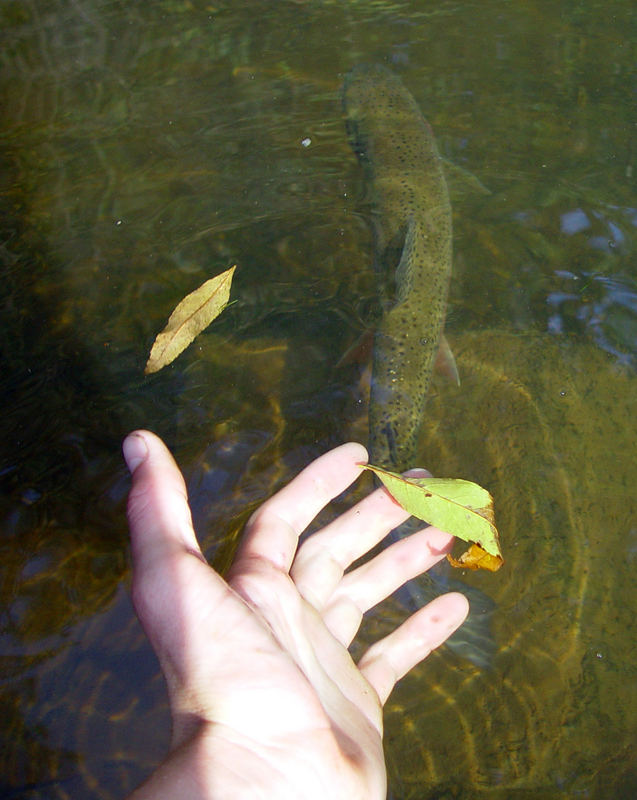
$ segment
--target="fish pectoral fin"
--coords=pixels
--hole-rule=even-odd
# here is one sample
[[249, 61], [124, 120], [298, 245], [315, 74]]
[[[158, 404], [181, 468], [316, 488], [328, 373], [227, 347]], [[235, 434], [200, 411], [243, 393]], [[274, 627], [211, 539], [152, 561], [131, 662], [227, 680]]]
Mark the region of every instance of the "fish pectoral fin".
[[437, 371], [449, 378], [459, 386], [460, 382], [459, 374], [455, 359], [449, 344], [443, 332], [440, 337], [439, 345], [434, 367]]
[[479, 195], [486, 196], [493, 194], [491, 190], [483, 184], [481, 180], [474, 174], [468, 170], [454, 163], [443, 157], [441, 160], [444, 165], [444, 171], [451, 196]]

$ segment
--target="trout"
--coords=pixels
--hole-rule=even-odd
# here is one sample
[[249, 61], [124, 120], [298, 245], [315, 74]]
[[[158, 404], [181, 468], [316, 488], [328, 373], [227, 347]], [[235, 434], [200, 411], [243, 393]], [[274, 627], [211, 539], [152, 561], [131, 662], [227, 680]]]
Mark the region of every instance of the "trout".
[[442, 350], [450, 354], [442, 337], [452, 261], [452, 223], [448, 191], [433, 133], [415, 101], [398, 77], [380, 65], [359, 65], [347, 74], [343, 89], [343, 104], [350, 143], [363, 168], [373, 203], [374, 259], [379, 281], [380, 321], [374, 337], [372, 377], [369, 413], [369, 448], [371, 463], [400, 472], [413, 466], [419, 431], [434, 363], [442, 340]]

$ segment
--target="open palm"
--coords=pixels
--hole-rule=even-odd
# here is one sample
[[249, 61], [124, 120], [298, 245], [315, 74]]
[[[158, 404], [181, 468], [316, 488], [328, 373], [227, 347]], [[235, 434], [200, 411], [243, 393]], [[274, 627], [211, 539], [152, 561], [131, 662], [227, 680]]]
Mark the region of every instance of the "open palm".
[[468, 604], [461, 594], [444, 595], [416, 613], [390, 635], [371, 646], [356, 666], [348, 651], [364, 613], [412, 577], [422, 573], [444, 556], [451, 544], [450, 536], [430, 527], [392, 545], [364, 565], [344, 572], [408, 515], [380, 488], [299, 545], [299, 537], [318, 512], [357, 478], [368, 454], [359, 444], [345, 444], [316, 460], [253, 514], [226, 581], [205, 562], [193, 531], [183, 478], [165, 445], [150, 432], [136, 432], [127, 439], [123, 448], [134, 478], [128, 505], [133, 557], [133, 598], [138, 614], [157, 654], [168, 685], [173, 723], [171, 752], [165, 763], [132, 797], [275, 798], [385, 798], [386, 781], [382, 742], [382, 707], [397, 680], [449, 636], [463, 622]]

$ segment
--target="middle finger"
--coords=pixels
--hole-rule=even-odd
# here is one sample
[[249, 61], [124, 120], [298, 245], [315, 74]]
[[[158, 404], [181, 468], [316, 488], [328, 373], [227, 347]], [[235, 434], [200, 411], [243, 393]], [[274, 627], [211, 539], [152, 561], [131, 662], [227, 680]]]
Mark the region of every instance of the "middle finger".
[[305, 541], [298, 550], [290, 572], [300, 594], [320, 612], [342, 579], [345, 569], [377, 544], [393, 529], [409, 518], [409, 514], [394, 500], [384, 488], [379, 488]]

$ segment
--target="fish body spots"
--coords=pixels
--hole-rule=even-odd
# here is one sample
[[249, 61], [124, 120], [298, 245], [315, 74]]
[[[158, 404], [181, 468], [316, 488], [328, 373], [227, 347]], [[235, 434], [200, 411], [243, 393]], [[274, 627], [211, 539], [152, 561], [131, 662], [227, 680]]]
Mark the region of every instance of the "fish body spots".
[[444, 322], [451, 265], [451, 212], [446, 184], [433, 134], [414, 99], [398, 77], [380, 65], [359, 65], [347, 75], [343, 89], [343, 102], [351, 144], [363, 168], [376, 205], [374, 216], [375, 256], [383, 314], [375, 337], [369, 414], [370, 432], [369, 448], [372, 461], [389, 469], [407, 469], [413, 460], [431, 374]]

